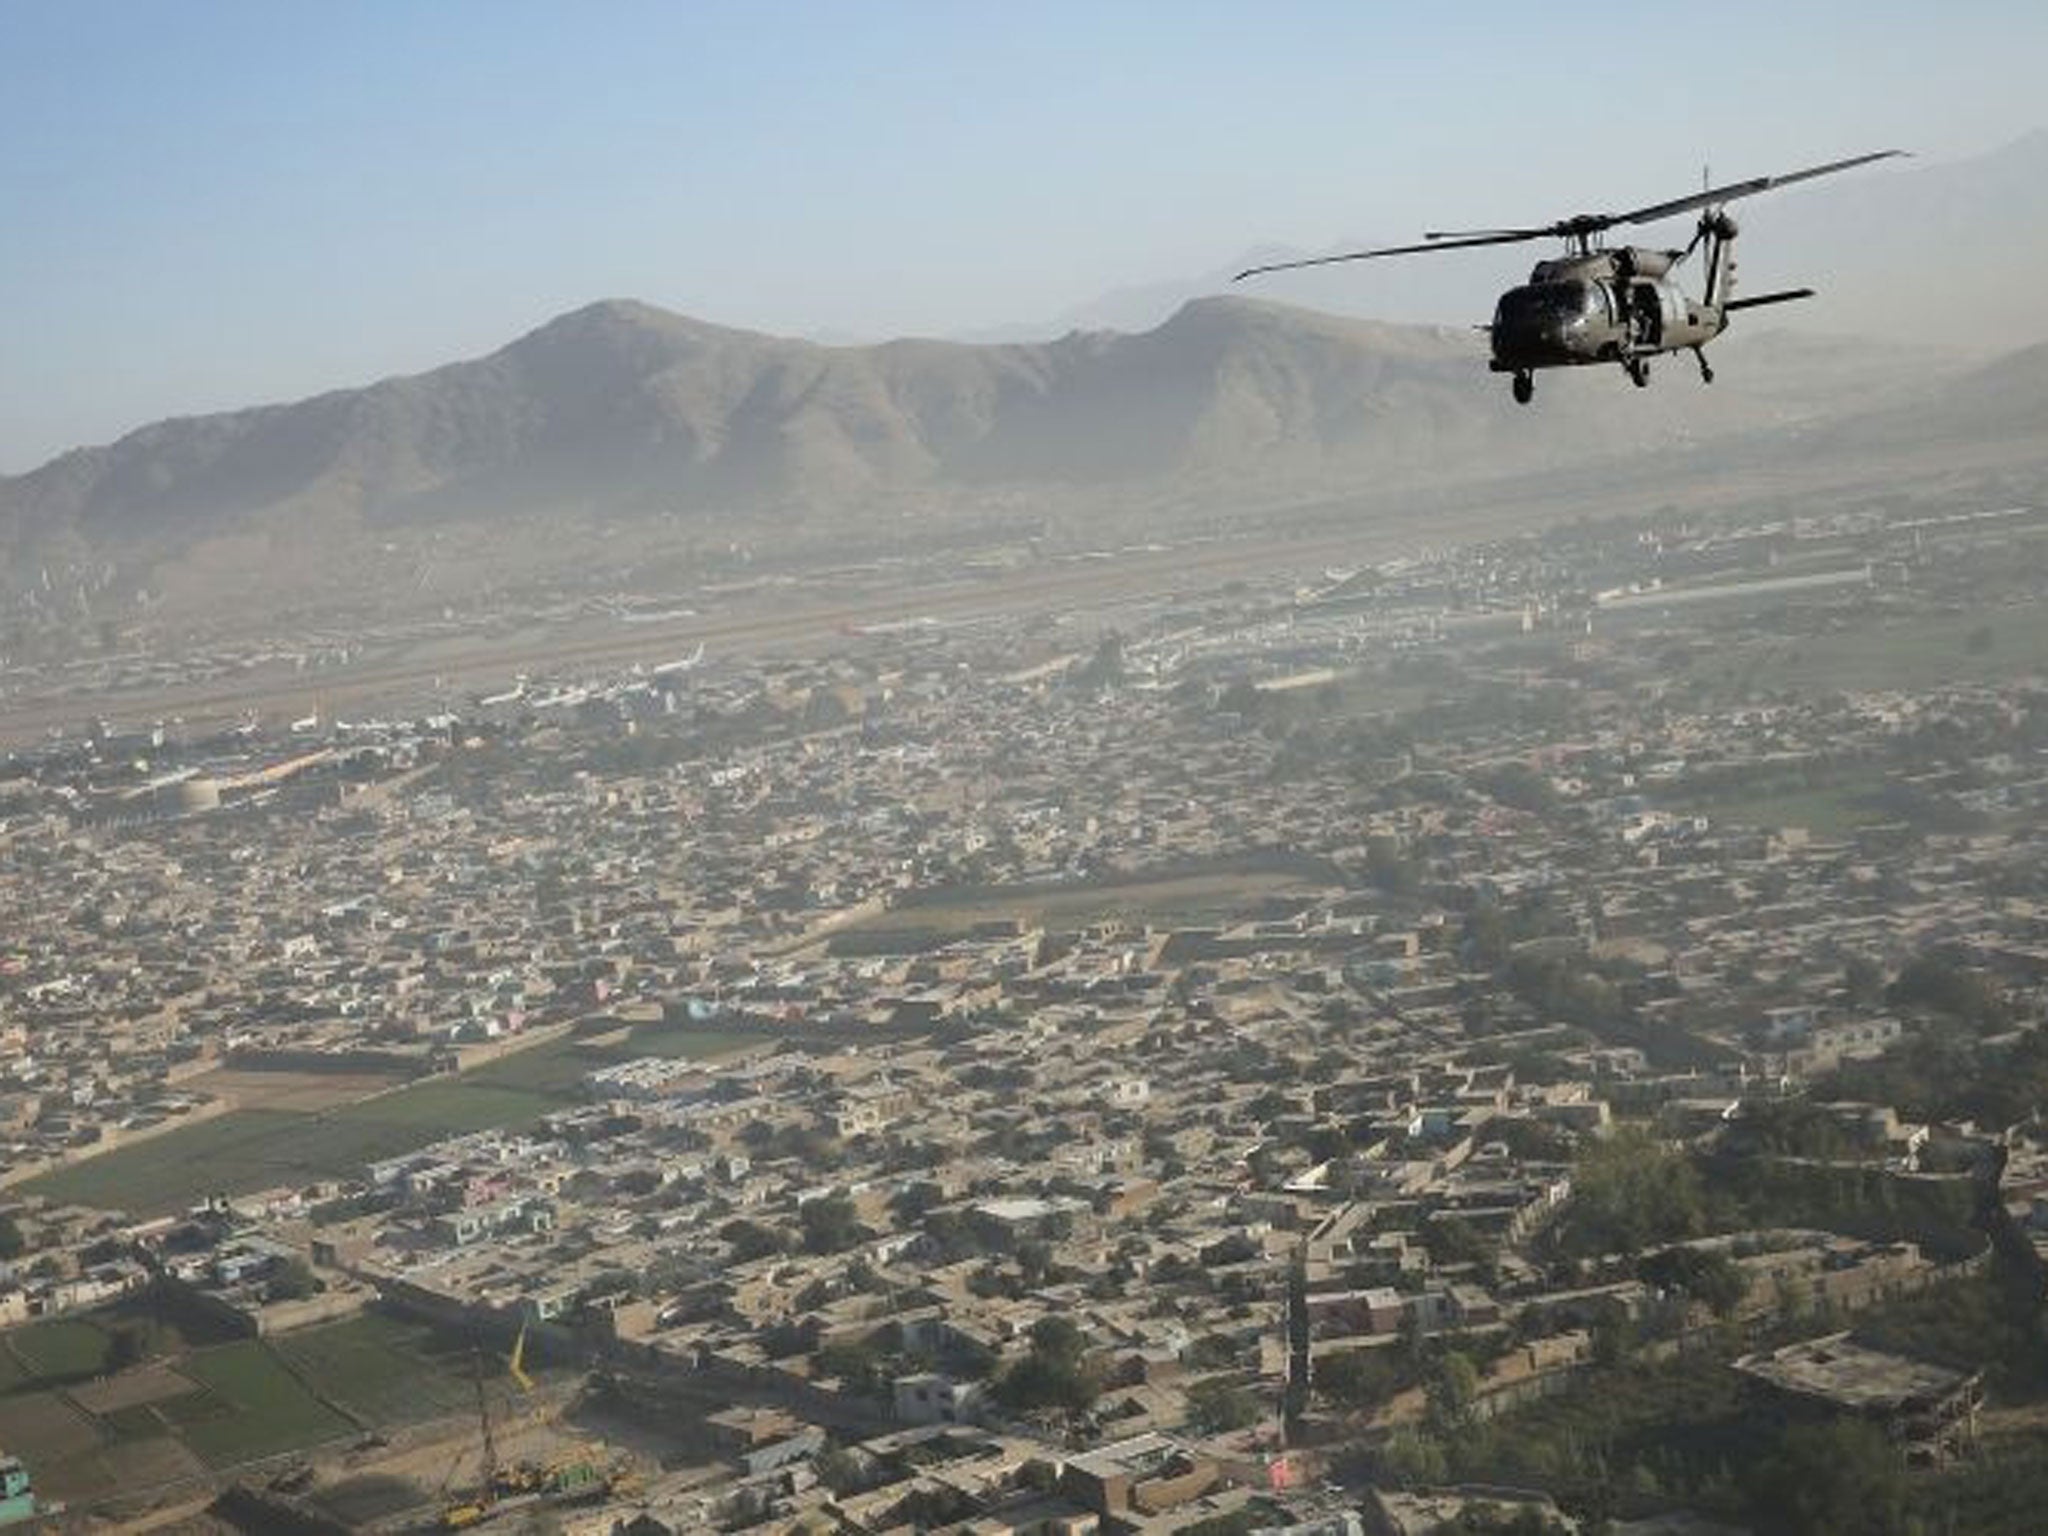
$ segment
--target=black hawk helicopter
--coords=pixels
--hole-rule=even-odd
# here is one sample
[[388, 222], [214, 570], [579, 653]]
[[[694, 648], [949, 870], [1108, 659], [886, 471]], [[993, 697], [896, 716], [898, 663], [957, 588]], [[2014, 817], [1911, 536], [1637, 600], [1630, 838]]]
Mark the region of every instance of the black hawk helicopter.
[[[1490, 327], [1491, 371], [1511, 373], [1514, 399], [1526, 405], [1534, 396], [1533, 374], [1537, 369], [1618, 362], [1638, 388], [1649, 383], [1649, 359], [1656, 354], [1691, 350], [1706, 383], [1715, 377], [1701, 349], [1725, 329], [1734, 311], [1812, 297], [1814, 289], [1802, 288], [1737, 299], [1733, 296], [1735, 223], [1722, 206], [1732, 200], [1905, 153], [1888, 149], [1785, 174], [1734, 183], [1622, 213], [1575, 215], [1545, 226], [1484, 231], [1426, 233], [1421, 243], [1255, 266], [1237, 274], [1233, 281], [1268, 272], [1359, 260], [1560, 237], [1567, 243], [1564, 256], [1536, 263], [1528, 283], [1501, 295]], [[1610, 227], [1655, 222], [1696, 208], [1703, 210], [1692, 241], [1682, 250], [1603, 246], [1600, 239]], [[1679, 287], [1676, 269], [1704, 243], [1706, 268], [1705, 297], [1694, 301]]]

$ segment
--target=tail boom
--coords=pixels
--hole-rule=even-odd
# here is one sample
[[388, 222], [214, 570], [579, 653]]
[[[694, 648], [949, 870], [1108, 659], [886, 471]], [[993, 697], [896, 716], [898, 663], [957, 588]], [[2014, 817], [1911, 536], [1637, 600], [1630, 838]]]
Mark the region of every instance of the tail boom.
[[1720, 306], [1724, 312], [1729, 312], [1805, 299], [1815, 296], [1815, 290], [1808, 287], [1728, 300]]

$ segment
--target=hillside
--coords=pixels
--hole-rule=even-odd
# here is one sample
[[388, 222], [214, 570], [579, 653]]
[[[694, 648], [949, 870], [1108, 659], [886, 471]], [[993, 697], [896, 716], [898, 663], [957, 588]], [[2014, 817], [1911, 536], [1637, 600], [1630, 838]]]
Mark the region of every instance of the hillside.
[[[605, 523], [660, 515], [758, 541], [798, 522], [858, 542], [876, 509], [935, 527], [986, 506], [1151, 509], [1156, 517], [1227, 512], [1309, 498], [1586, 469], [1613, 458], [1887, 405], [1955, 366], [1945, 355], [1760, 332], [1716, 350], [1724, 382], [1706, 390], [1684, 361], [1668, 360], [1652, 390], [1633, 391], [1612, 368], [1544, 376], [1535, 409], [1515, 407], [1472, 332], [1354, 320], [1236, 297], [1195, 300], [1146, 333], [1076, 332], [1046, 343], [981, 345], [924, 340], [835, 348], [716, 326], [630, 301], [605, 301], [560, 317], [485, 357], [289, 404], [155, 423], [104, 447], [80, 449], [0, 486], [0, 565], [19, 592], [48, 573], [94, 572], [102, 588], [162, 587], [163, 574], [203, 550], [193, 600], [230, 570], [280, 586], [331, 581], [351, 558], [402, 532], [510, 524], [527, 515]], [[546, 545], [518, 558], [545, 565]]]

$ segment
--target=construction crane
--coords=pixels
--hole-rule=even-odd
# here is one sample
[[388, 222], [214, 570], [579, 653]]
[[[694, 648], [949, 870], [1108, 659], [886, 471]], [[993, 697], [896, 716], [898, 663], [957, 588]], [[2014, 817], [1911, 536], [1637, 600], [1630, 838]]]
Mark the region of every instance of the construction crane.
[[[461, 1530], [477, 1524], [489, 1515], [499, 1496], [499, 1469], [497, 1448], [484, 1378], [482, 1350], [480, 1346], [472, 1346], [472, 1366], [482, 1454], [481, 1472], [475, 1497], [444, 1508], [441, 1523], [444, 1529]], [[523, 1344], [524, 1332], [522, 1328], [515, 1355]]]
[[[484, 1377], [481, 1348], [472, 1353], [483, 1466], [474, 1496], [443, 1508], [440, 1524], [443, 1530], [464, 1530], [482, 1523], [505, 1505], [543, 1500], [569, 1502], [623, 1490], [626, 1471], [590, 1455], [565, 1457], [545, 1466], [527, 1459], [508, 1465], [501, 1463]], [[507, 1371], [526, 1398], [539, 1398], [539, 1386], [523, 1366], [527, 1327], [522, 1323], [506, 1362]], [[557, 1416], [542, 1400], [527, 1420], [536, 1425]]]

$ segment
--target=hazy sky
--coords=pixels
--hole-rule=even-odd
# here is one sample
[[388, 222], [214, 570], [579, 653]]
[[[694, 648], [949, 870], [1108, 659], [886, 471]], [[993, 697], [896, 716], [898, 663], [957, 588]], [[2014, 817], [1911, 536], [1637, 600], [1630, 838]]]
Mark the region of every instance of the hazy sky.
[[1651, 200], [1691, 186], [1703, 161], [1732, 178], [1895, 144], [1938, 159], [1987, 151], [2047, 122], [2048, 5], [2032, 0], [1663, 5], [1308, 3], [671, 0], [663, 4], [501, 0], [0, 0], [0, 472], [23, 470], [67, 445], [107, 440], [154, 417], [288, 398], [487, 351], [554, 314], [601, 296], [632, 296], [729, 324], [824, 336], [952, 333], [1051, 316], [1117, 286], [1212, 269], [1255, 244], [1410, 238], [1425, 225], [1514, 222]]

